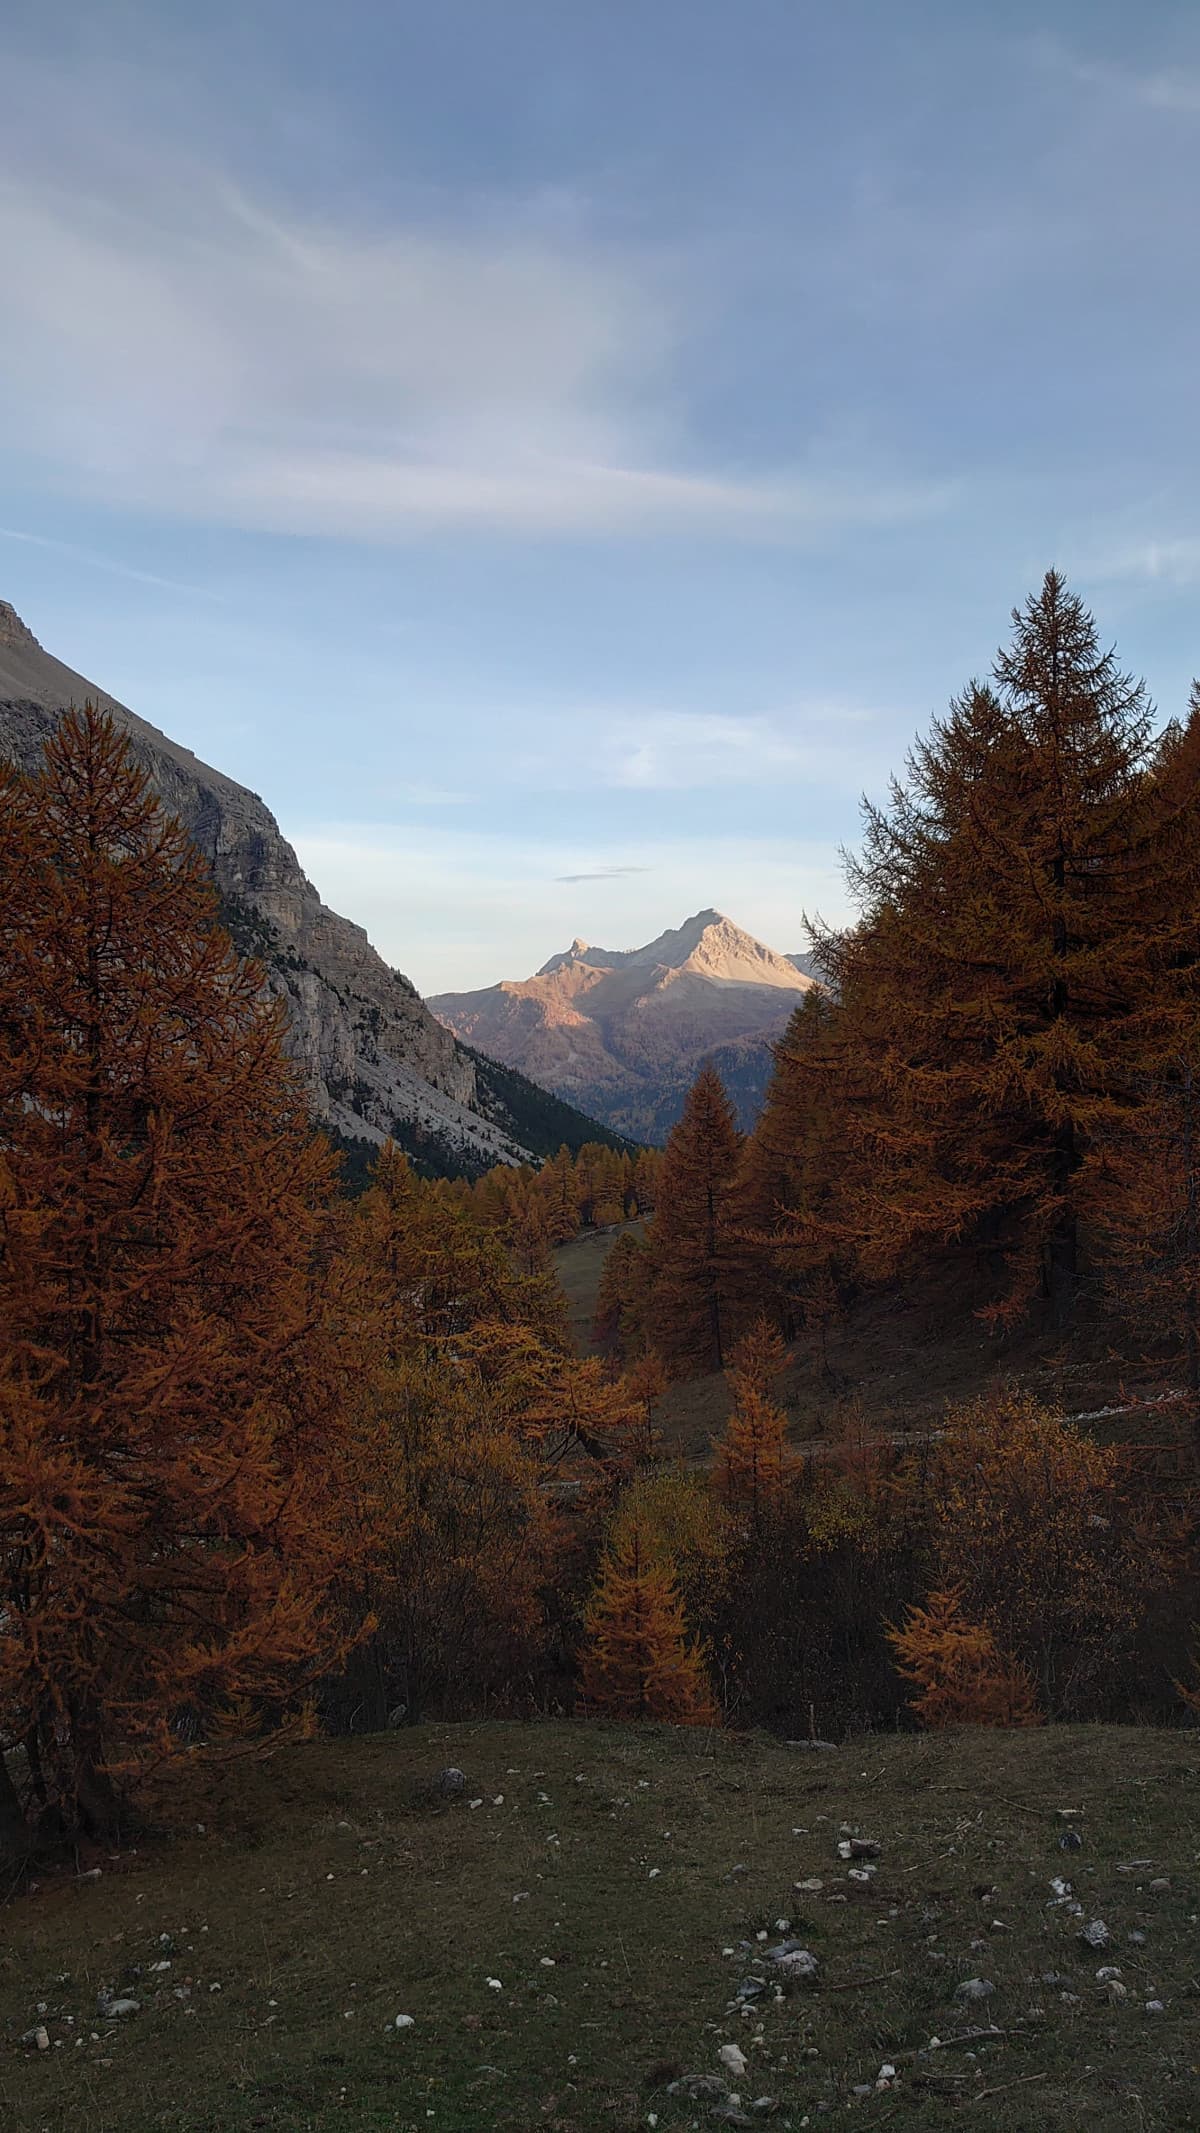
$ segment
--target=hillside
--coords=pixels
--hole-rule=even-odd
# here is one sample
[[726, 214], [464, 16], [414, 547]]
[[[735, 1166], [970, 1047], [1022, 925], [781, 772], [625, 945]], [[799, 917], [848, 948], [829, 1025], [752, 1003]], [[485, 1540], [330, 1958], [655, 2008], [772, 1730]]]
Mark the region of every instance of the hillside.
[[597, 1137], [594, 1123], [547, 1101], [541, 1106], [526, 1083], [463, 1048], [429, 1011], [408, 979], [384, 963], [361, 928], [325, 906], [263, 800], [174, 741], [45, 651], [9, 604], [0, 600], [0, 752], [27, 770], [37, 766], [44, 742], [65, 707], [91, 700], [117, 719], [164, 805], [181, 821], [211, 868], [221, 896], [222, 914], [239, 948], [262, 959], [271, 989], [287, 1003], [291, 1047], [307, 1079], [314, 1114], [351, 1152], [373, 1149], [391, 1134], [425, 1169], [473, 1175], [497, 1162], [514, 1162]]
[[[1194, 2052], [1194, 1917], [1200, 1898], [1189, 1810], [1200, 1768], [1196, 1735], [1098, 1727], [859, 1740], [832, 1751], [672, 1729], [498, 1723], [431, 1728], [290, 1749], [160, 1790], [155, 1823], [122, 1857], [91, 1857], [0, 1912], [0, 2122], [11, 2133], [247, 2133], [385, 2133], [624, 2133], [767, 2122], [783, 2132], [842, 2119], [899, 2133], [970, 2123], [997, 2133], [1173, 2133], [1200, 2120]], [[784, 1936], [817, 1956], [817, 1980], [776, 1997], [771, 1951]], [[429, 1797], [430, 1781], [448, 1764], [465, 1771], [465, 1794], [448, 1804]], [[878, 1844], [879, 1860], [848, 1866], [837, 1852], [844, 1829]], [[102, 1991], [136, 2000], [136, 2014], [97, 2016]], [[731, 2075], [718, 2054], [730, 2042], [746, 2055], [746, 2075]], [[1099, 1919], [1108, 1932], [1102, 1947], [1083, 1945], [1079, 1929]], [[976, 2002], [957, 1991], [972, 1978], [995, 1988]], [[48, 2047], [18, 2047], [40, 2022]]]
[[684, 1096], [701, 1062], [710, 1058], [722, 1073], [745, 1127], [757, 1116], [771, 1068], [771, 1048], [814, 978], [791, 958], [776, 953], [710, 908], [634, 950], [603, 950], [576, 938], [569, 949], [552, 956], [533, 977], [475, 991], [432, 996], [430, 1007], [458, 1037], [507, 1063], [619, 1131], [649, 1141], [662, 1141], [682, 1110]]

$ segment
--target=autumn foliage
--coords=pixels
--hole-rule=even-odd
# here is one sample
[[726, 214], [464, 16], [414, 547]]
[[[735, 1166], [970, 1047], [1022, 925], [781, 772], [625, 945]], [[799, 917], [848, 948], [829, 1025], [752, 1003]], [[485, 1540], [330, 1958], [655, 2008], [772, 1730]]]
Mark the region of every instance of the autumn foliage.
[[990, 1627], [964, 1618], [961, 1593], [956, 1588], [933, 1591], [924, 1607], [912, 1607], [903, 1626], [888, 1633], [901, 1671], [920, 1691], [911, 1706], [923, 1724], [930, 1727], [963, 1724], [997, 1727], [1038, 1724], [1040, 1715], [1032, 1682], [1027, 1669], [1003, 1654]]
[[[388, 1144], [358, 1199], [340, 1198], [263, 971], [233, 953], [202, 866], [111, 724], [89, 710], [66, 719], [38, 776], [0, 775], [0, 1847], [115, 1832], [127, 1781], [163, 1756], [286, 1723], [371, 1728], [424, 1714], [556, 1710], [710, 1725], [723, 1713], [795, 1733], [865, 1723], [1021, 1725], [1161, 1707], [1188, 1666], [1197, 1506], [1190, 1477], [1159, 1486], [1147, 1445], [1117, 1447], [1063, 1413], [1080, 1354], [1157, 1372], [1200, 1438], [1200, 710], [1163, 730], [1080, 604], [1050, 572], [994, 664], [937, 718], [883, 801], [867, 807], [848, 928], [812, 927], [823, 979], [791, 1018], [756, 1131], [740, 1136], [718, 1075], [704, 1067], [662, 1152], [595, 1143], [470, 1181], [424, 1179]], [[851, 1330], [873, 1312], [876, 1340], [915, 1296], [928, 1343], [967, 1331], [984, 1392], [911, 1431], [855, 1395]], [[689, 1379], [725, 1372], [730, 1410], [708, 1469], [672, 1464], [666, 1430]], [[555, 1270], [555, 1248], [616, 1229], [599, 1289], [594, 1353], [576, 1352]], [[811, 1459], [789, 1451], [784, 1369], [838, 1404]], [[1036, 1341], [1041, 1398], [999, 1378], [1026, 1336]]]
[[586, 1639], [582, 1655], [581, 1688], [590, 1709], [614, 1719], [655, 1719], [686, 1725], [713, 1725], [717, 1716], [698, 1649], [687, 1640], [683, 1610], [671, 1569], [647, 1547], [641, 1525], [632, 1521], [608, 1558], [585, 1619]]
[[281, 1013], [216, 923], [213, 892], [183, 834], [159, 813], [124, 742], [90, 709], [69, 718], [49, 747], [41, 777], [0, 782], [0, 1749], [24, 1746], [42, 1814], [109, 1832], [117, 1812], [114, 1766], [168, 1751], [172, 1738], [248, 1701], [289, 1700], [335, 1648], [320, 1602], [337, 1566], [338, 1526], [332, 1486], [339, 1425], [312, 1397], [322, 1379], [321, 1308], [312, 1285], [312, 1254], [332, 1175], [327, 1149], [311, 1133], [297, 1076], [283, 1055]]

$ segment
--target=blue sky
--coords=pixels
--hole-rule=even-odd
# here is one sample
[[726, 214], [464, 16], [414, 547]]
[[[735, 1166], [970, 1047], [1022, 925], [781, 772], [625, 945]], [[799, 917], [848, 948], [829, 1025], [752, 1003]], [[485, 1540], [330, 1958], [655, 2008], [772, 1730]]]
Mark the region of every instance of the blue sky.
[[0, 92], [0, 585], [46, 645], [267, 798], [321, 890], [427, 992], [523, 975], [574, 935], [626, 947], [713, 903], [781, 949], [802, 947], [802, 909], [844, 910], [836, 850], [915, 732], [993, 654], [1010, 610], [1052, 561], [1068, 571], [1166, 713], [1181, 709], [1200, 654], [1197, 204], [1200, 193], [1200, 11], [1189, 3], [737, 0], [347, 0], [334, 12], [302, 0], [7, 1]]

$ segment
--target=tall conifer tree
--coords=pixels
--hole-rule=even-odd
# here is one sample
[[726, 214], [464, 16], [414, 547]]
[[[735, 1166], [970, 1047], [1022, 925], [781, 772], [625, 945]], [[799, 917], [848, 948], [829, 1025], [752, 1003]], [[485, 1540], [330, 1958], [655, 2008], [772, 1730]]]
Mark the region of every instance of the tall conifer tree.
[[283, 1698], [327, 1647], [320, 1602], [338, 1567], [339, 1539], [331, 1497], [339, 1424], [335, 1371], [317, 1400], [313, 1252], [332, 1174], [328, 1147], [310, 1133], [301, 1083], [282, 1052], [282, 1010], [216, 924], [214, 889], [180, 828], [162, 815], [113, 724], [89, 709], [64, 721], [36, 779], [0, 775], [0, 1755], [21, 1742], [36, 1798], [65, 1825], [110, 1834], [118, 1809], [115, 1766], [172, 1747], [182, 1714], [193, 1730], [240, 1701]]
[[704, 1067], [689, 1092], [682, 1117], [669, 1136], [660, 1169], [652, 1237], [655, 1278], [653, 1339], [665, 1359], [699, 1371], [721, 1370], [745, 1298], [745, 1247], [739, 1231], [737, 1188], [741, 1144], [729, 1100], [716, 1070]]

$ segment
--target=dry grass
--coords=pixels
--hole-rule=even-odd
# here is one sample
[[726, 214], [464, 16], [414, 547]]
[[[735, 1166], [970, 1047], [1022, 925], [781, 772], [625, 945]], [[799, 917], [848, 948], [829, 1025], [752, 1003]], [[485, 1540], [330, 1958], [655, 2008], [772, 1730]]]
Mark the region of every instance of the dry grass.
[[[962, 2121], [999, 2132], [1180, 2129], [1200, 2123], [1196, 2067], [1199, 1743], [1194, 1735], [1105, 1729], [862, 1741], [824, 1755], [775, 1742], [662, 1730], [495, 1723], [290, 1749], [267, 1762], [174, 1780], [155, 1804], [160, 1828], [90, 1881], [51, 1877], [0, 1914], [0, 2122], [8, 2133], [303, 2133], [329, 2128], [432, 2133], [625, 2133], [716, 2124], [707, 2108], [667, 2095], [678, 2072], [719, 2072], [719, 2045], [736, 2040], [750, 2061], [743, 2098], [775, 2097], [780, 2128], [840, 2122], [925, 2132]], [[731, 2004], [738, 1979], [768, 1970], [760, 1940], [782, 1916], [821, 1960], [819, 1988], [740, 2012]], [[1050, 1882], [1062, 1874], [1113, 1935], [1110, 1949], [1090, 1954]], [[843, 1821], [883, 1846], [875, 1876], [854, 1884], [835, 1851]], [[462, 1764], [477, 1805], [434, 1806], [421, 1785], [446, 1762]], [[143, 2009], [123, 2023], [95, 2019], [96, 1992], [125, 1985]], [[955, 1985], [977, 1975], [996, 1985], [981, 2014], [955, 2001]], [[1094, 1974], [1106, 1961], [1120, 1966], [1127, 1997], [1110, 2002]], [[53, 2041], [46, 2052], [22, 2050], [18, 2038], [40, 2017]], [[1060, 1851], [1065, 1807], [1084, 1848]], [[986, 2021], [1001, 2034], [975, 2043], [953, 2040]], [[874, 2087], [884, 2062], [899, 2069], [899, 2086]], [[398, 2012], [416, 2017], [404, 2034], [387, 2027]]]

